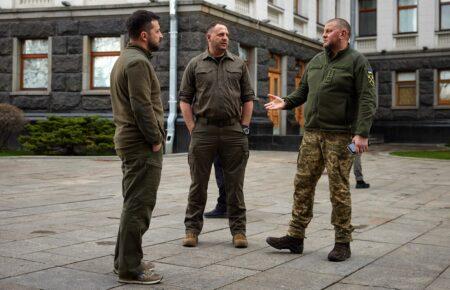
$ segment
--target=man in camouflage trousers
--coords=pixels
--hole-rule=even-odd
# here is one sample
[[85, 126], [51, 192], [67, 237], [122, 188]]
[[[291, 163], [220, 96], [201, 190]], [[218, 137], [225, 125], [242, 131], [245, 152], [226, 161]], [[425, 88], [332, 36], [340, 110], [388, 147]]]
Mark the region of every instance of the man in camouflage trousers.
[[266, 109], [291, 109], [305, 103], [305, 132], [298, 157], [297, 171], [294, 182], [295, 188], [292, 216], [287, 235], [280, 238], [268, 237], [266, 242], [276, 249], [288, 249], [294, 253], [302, 253], [306, 229], [313, 216], [313, 208], [315, 187], [325, 167], [327, 169], [332, 206], [331, 222], [335, 230], [335, 246], [328, 256], [329, 261], [343, 261], [351, 257], [350, 245], [353, 228], [351, 224], [351, 198], [349, 188], [349, 176], [354, 156], [347, 150], [347, 144], [354, 142], [357, 155], [368, 149], [368, 137], [375, 109], [375, 86], [372, 69], [364, 56], [348, 46], [351, 30], [350, 25], [344, 19], [336, 18], [326, 22], [323, 35], [325, 51], [316, 55], [309, 63], [299, 88], [290, 95], [284, 98], [273, 96], [274, 100], [265, 105]]

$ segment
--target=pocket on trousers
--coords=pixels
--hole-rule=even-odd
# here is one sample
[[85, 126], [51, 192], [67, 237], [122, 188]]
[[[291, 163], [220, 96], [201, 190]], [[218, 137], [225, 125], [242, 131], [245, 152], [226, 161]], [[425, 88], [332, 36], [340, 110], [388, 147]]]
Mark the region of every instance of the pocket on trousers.
[[160, 168], [162, 168], [163, 156], [163, 147], [161, 146], [160, 150], [156, 152], [151, 151], [147, 154], [146, 159], [146, 163], [153, 166]]

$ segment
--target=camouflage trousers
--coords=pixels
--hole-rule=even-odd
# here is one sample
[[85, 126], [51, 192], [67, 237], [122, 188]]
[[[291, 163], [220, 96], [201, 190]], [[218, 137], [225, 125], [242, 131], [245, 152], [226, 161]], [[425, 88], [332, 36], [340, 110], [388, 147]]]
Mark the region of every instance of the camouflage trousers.
[[297, 171], [294, 182], [295, 188], [291, 222], [289, 223], [288, 235], [299, 238], [305, 238], [305, 230], [313, 216], [313, 210], [315, 187], [325, 168], [327, 169], [329, 181], [330, 197], [332, 205], [331, 223], [333, 224], [335, 231], [335, 242], [349, 242], [352, 240], [351, 235], [353, 228], [351, 224], [351, 198], [349, 188], [349, 176], [353, 161], [353, 157], [345, 147], [351, 142], [351, 135], [347, 133], [339, 133], [316, 131], [306, 131], [303, 137], [297, 161]]

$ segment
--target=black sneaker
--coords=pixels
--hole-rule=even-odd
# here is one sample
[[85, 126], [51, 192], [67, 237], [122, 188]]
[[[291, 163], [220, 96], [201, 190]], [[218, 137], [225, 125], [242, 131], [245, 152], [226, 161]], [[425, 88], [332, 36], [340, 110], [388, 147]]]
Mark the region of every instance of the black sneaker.
[[369, 188], [370, 186], [371, 185], [367, 183], [362, 180], [363, 181], [357, 181], [355, 188], [362, 189]]
[[228, 218], [226, 209], [221, 208], [216, 206], [212, 211], [204, 213], [204, 217], [207, 218]]
[[330, 252], [328, 256], [328, 260], [334, 262], [341, 262], [346, 260], [351, 257], [350, 243], [335, 243], [335, 245], [331, 252]]
[[267, 237], [266, 242], [272, 247], [280, 250], [283, 249], [288, 249], [293, 253], [298, 254], [302, 254], [303, 250], [303, 240], [305, 239], [300, 238], [296, 238], [287, 235], [279, 238], [273, 237]]

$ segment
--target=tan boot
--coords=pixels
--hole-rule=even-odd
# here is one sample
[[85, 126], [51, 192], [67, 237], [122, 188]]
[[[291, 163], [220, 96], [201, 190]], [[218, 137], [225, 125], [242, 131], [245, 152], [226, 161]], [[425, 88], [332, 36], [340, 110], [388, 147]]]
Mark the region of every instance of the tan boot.
[[235, 248], [247, 248], [248, 244], [247, 240], [245, 235], [241, 233], [240, 233], [233, 236], [233, 244]]
[[198, 243], [198, 235], [194, 233], [190, 232], [187, 232], [185, 238], [183, 240], [183, 246], [186, 247], [196, 247]]

